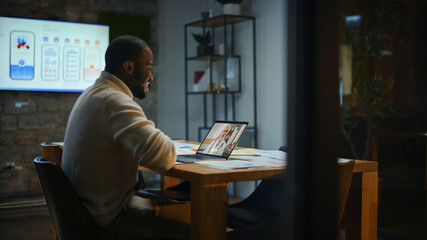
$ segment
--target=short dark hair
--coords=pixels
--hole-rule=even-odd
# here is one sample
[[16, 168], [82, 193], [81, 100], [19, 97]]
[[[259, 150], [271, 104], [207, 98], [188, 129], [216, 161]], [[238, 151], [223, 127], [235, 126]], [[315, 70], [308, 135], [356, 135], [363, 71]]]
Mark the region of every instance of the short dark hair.
[[137, 37], [129, 35], [123, 35], [112, 40], [109, 45], [106, 51], [105, 56], [105, 71], [115, 74], [117, 73], [118, 69], [122, 66], [125, 61], [130, 61], [135, 62], [138, 55], [143, 49], [148, 48], [148, 44], [143, 40]]

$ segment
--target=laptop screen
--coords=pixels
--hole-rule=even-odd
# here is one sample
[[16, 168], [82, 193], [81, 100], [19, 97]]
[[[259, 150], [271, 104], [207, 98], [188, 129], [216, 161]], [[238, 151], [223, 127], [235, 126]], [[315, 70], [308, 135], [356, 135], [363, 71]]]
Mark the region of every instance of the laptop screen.
[[200, 146], [197, 151], [197, 153], [224, 157], [227, 158], [235, 147], [243, 134], [249, 122], [238, 122], [220, 121], [216, 121], [213, 125]]

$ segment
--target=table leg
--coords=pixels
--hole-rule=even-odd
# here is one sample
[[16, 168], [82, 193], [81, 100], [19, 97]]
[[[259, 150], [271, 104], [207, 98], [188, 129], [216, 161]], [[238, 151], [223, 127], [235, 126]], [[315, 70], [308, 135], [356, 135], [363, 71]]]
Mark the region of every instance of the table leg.
[[58, 240], [58, 239], [55, 227], [53, 223], [53, 221], [51, 225], [52, 236], [52, 240]]
[[178, 178], [171, 177], [165, 176], [162, 175], [161, 178], [161, 190], [164, 190], [170, 187], [172, 187], [180, 183]]
[[377, 225], [378, 203], [378, 171], [366, 172], [353, 175], [352, 183], [347, 202], [346, 223], [346, 239], [370, 240], [377, 239]]
[[226, 183], [218, 184], [203, 184], [192, 182], [191, 185], [191, 240], [218, 239], [226, 239]]

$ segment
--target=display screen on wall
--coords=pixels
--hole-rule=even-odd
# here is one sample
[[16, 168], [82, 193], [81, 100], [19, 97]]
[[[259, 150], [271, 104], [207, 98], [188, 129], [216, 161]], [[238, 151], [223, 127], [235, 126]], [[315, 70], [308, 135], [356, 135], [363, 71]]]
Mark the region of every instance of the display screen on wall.
[[76, 23], [55, 21], [0, 17], [0, 90], [45, 91], [68, 92], [81, 92], [93, 83], [104, 68], [104, 55], [109, 43], [109, 26], [104, 25]]

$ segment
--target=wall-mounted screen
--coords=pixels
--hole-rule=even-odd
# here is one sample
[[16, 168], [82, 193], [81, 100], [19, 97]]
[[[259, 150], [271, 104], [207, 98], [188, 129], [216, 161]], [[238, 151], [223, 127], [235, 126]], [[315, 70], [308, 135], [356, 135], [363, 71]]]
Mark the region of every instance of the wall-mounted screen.
[[109, 26], [93, 24], [87, 24], [55, 21], [0, 17], [0, 90], [47, 91], [70, 92], [81, 92], [94, 82], [104, 68], [104, 55], [109, 43]]

